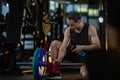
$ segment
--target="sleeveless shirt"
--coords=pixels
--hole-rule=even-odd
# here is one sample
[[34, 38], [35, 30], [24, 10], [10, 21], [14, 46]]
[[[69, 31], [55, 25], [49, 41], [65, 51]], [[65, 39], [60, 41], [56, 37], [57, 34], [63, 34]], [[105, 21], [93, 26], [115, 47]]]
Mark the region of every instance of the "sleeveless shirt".
[[[73, 54], [75, 53], [71, 51], [72, 44], [73, 45], [89, 45], [90, 43], [89, 44], [88, 32], [89, 24], [85, 23], [80, 33], [78, 33], [74, 30], [70, 29], [70, 36], [71, 40], [70, 38], [70, 43], [67, 49], [67, 56], [65, 56], [65, 58], [73, 62], [78, 62], [82, 63], [86, 62], [86, 55], [84, 56], [82, 56], [78, 54]], [[86, 54], [86, 50], [82, 50], [85, 51]]]
[[71, 36], [70, 43], [72, 45], [89, 45], [88, 32], [88, 30], [89, 24], [85, 23], [83, 28], [81, 32], [79, 33], [78, 33], [74, 30], [70, 29], [70, 38]]

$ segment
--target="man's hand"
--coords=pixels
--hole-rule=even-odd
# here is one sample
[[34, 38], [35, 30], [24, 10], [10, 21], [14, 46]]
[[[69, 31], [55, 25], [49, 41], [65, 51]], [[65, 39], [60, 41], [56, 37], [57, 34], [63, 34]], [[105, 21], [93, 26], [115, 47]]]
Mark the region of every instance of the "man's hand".
[[81, 50], [82, 52], [82, 47], [80, 45], [76, 45], [76, 46], [72, 51], [72, 52], [79, 53]]

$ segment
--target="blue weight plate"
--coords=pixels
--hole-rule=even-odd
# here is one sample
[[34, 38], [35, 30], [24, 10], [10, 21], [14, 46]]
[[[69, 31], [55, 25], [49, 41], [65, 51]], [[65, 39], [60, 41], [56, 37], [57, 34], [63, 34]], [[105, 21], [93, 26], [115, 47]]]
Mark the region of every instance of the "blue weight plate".
[[45, 53], [43, 48], [37, 48], [34, 53], [33, 58], [32, 65], [33, 75], [35, 80], [43, 80], [45, 71], [45, 67], [40, 65], [39, 66], [39, 62], [41, 62], [45, 61], [45, 57], [44, 59]]

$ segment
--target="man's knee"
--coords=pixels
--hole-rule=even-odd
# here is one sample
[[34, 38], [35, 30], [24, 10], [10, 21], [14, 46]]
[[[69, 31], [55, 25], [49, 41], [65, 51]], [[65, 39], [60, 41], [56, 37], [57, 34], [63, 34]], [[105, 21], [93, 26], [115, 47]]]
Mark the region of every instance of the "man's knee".
[[57, 40], [55, 40], [51, 42], [50, 47], [53, 48], [59, 48], [61, 46], [62, 42]]

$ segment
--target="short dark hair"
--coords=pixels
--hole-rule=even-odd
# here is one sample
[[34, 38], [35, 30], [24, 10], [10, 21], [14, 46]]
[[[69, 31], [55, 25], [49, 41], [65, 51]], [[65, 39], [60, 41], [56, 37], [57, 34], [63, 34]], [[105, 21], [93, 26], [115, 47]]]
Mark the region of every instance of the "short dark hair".
[[81, 16], [79, 12], [76, 11], [72, 11], [68, 13], [67, 16], [68, 19], [73, 20], [76, 22], [77, 20], [81, 20]]

